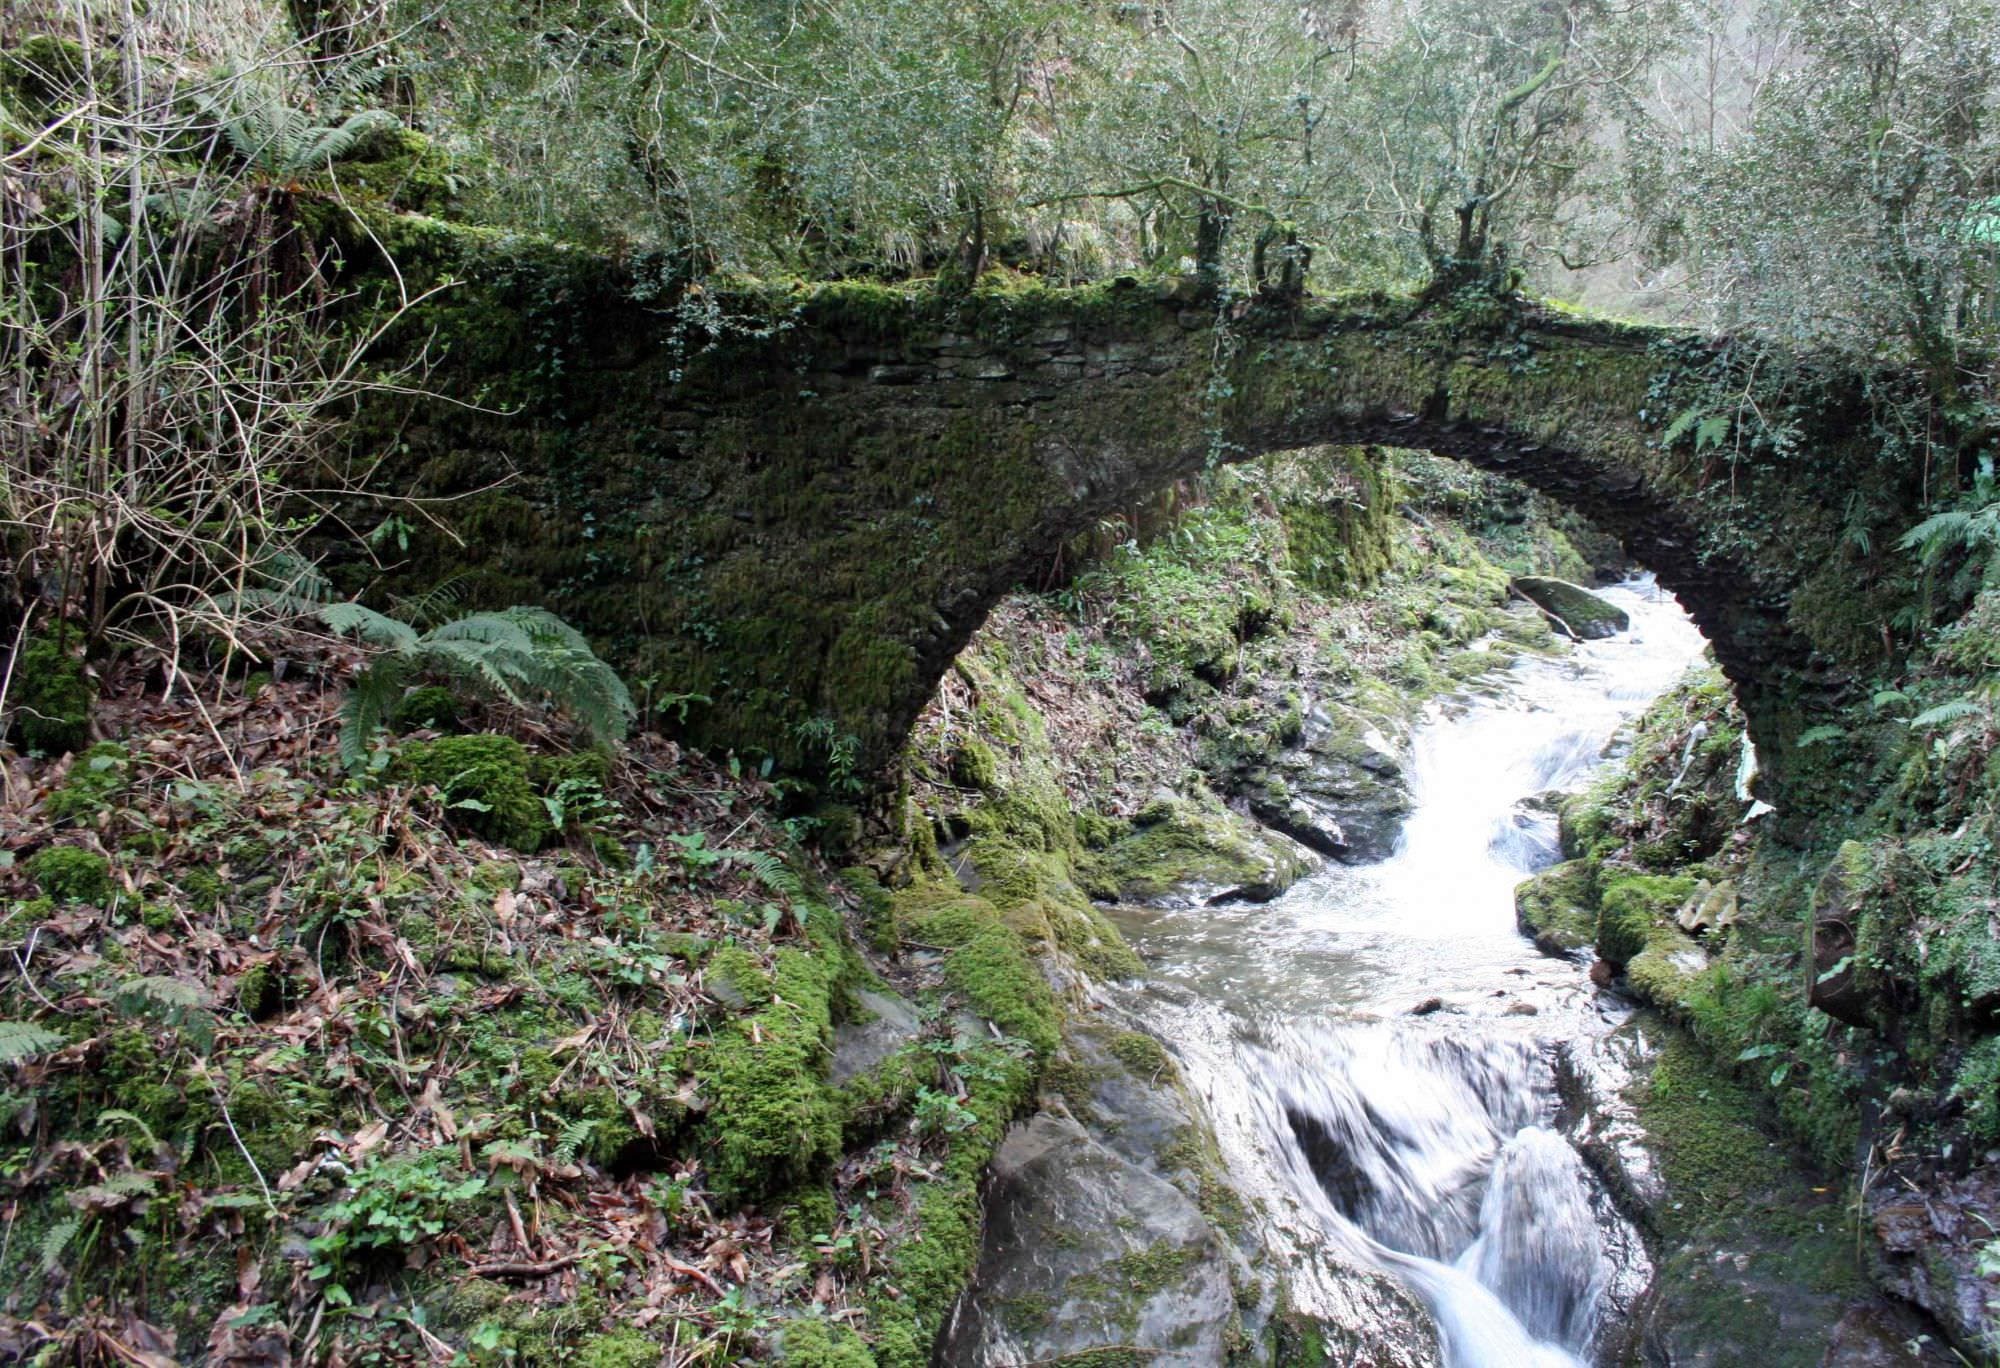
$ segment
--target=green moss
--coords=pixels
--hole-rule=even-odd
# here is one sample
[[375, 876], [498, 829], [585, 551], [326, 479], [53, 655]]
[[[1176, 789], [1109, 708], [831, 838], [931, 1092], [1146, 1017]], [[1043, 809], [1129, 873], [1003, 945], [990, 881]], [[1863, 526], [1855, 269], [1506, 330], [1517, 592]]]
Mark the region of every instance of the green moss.
[[1267, 465], [1284, 527], [1288, 562], [1293, 574], [1302, 582], [1322, 591], [1339, 592], [1375, 583], [1389, 570], [1394, 553], [1393, 486], [1385, 477], [1384, 462], [1376, 449], [1331, 448]]
[[1518, 924], [1545, 950], [1567, 955], [1594, 945], [1597, 932], [1595, 865], [1590, 861], [1572, 860], [1539, 872], [1515, 889], [1515, 904]]
[[774, 991], [772, 982], [758, 958], [737, 945], [727, 944], [718, 947], [709, 955], [703, 976], [713, 992], [723, 994], [727, 1004], [737, 1008], [768, 1001]]
[[813, 1319], [798, 1319], [786, 1323], [781, 1332], [781, 1361], [804, 1368], [873, 1368], [877, 1360], [852, 1328]]
[[506, 860], [487, 860], [475, 866], [470, 876], [471, 885], [485, 893], [497, 893], [503, 890], [518, 890], [521, 884], [522, 874], [521, 866], [517, 862]]
[[[799, 1184], [817, 1172], [839, 1151], [842, 1113], [825, 1075], [834, 996], [842, 987], [848, 965], [837, 943], [833, 947], [787, 948], [777, 951], [766, 1005], [721, 1027], [695, 1068], [696, 1081], [708, 1105], [699, 1147], [712, 1190], [724, 1201], [745, 1202]], [[726, 958], [729, 946], [710, 955], [710, 970]], [[735, 971], [747, 976], [753, 971], [739, 963]]]
[[574, 1348], [574, 1362], [581, 1368], [655, 1368], [667, 1354], [662, 1344], [639, 1331], [627, 1329], [588, 1337]]
[[1601, 957], [1621, 968], [1645, 950], [1657, 932], [1667, 924], [1697, 886], [1694, 878], [1607, 872], [1600, 875], [1602, 886], [1596, 930], [1596, 945]]
[[73, 762], [62, 785], [44, 800], [43, 811], [53, 822], [86, 822], [113, 805], [129, 784], [130, 754], [124, 745], [114, 742], [98, 742]]
[[976, 738], [966, 738], [951, 756], [950, 770], [954, 782], [982, 792], [991, 792], [997, 787], [999, 778], [998, 763], [991, 747]]
[[12, 716], [11, 734], [15, 742], [24, 749], [50, 756], [82, 749], [89, 737], [91, 710], [96, 700], [96, 690], [85, 669], [83, 660], [54, 639], [33, 636], [24, 644], [14, 663], [7, 702]]
[[450, 819], [498, 843], [529, 853], [540, 849], [552, 833], [547, 812], [531, 783], [529, 752], [514, 738], [493, 734], [445, 737], [404, 747], [397, 769], [415, 783], [435, 786], [445, 800]]
[[1151, 1081], [1174, 1078], [1174, 1065], [1164, 1046], [1151, 1036], [1138, 1032], [1122, 1032], [1114, 1039], [1111, 1046], [1111, 1053], [1135, 1076]]
[[395, 730], [406, 731], [421, 728], [450, 732], [459, 728], [460, 706], [457, 696], [452, 690], [439, 686], [424, 686], [411, 691], [396, 704], [392, 719]]
[[71, 901], [101, 904], [108, 900], [112, 890], [109, 861], [103, 855], [75, 847], [51, 846], [27, 860], [26, 871], [43, 893], [59, 902]]
[[198, 866], [180, 870], [176, 880], [195, 911], [210, 911], [220, 906], [225, 898], [227, 890], [220, 877], [210, 868]]

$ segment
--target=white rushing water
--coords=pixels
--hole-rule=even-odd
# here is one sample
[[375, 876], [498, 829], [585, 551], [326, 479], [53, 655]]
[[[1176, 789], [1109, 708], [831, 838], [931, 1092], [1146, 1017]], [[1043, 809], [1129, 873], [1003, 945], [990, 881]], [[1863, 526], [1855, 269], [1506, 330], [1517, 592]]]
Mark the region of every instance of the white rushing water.
[[1698, 659], [1704, 642], [1674, 601], [1641, 579], [1603, 591], [1632, 615], [1631, 631], [1510, 670], [1493, 696], [1451, 709], [1419, 728], [1411, 748], [1412, 809], [1396, 854], [1375, 866], [1326, 869], [1268, 905], [1122, 913], [1122, 924], [1161, 982], [1138, 1005], [1207, 1100], [1233, 1168], [1304, 1214], [1335, 1247], [1395, 1274], [1431, 1308], [1451, 1368], [1573, 1368], [1589, 1358], [1602, 1330], [1606, 1303], [1644, 1283], [1641, 1245], [1555, 1125], [1558, 1106], [1546, 1042], [1614, 1025], [1626, 1009], [1593, 991], [1582, 964], [1541, 956], [1516, 929], [1512, 891], [1525, 876], [1556, 858], [1554, 816], [1521, 805], [1546, 791], [1579, 789], [1603, 763], [1614, 733]]

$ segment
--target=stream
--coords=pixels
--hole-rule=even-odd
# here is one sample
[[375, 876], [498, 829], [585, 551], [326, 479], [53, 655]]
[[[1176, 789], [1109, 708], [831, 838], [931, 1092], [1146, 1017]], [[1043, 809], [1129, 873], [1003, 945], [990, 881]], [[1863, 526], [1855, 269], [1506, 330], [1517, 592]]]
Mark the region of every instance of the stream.
[[1613, 1030], [1631, 1008], [1592, 987], [1584, 964], [1544, 956], [1516, 929], [1512, 890], [1526, 875], [1558, 859], [1555, 818], [1536, 795], [1583, 787], [1602, 765], [1612, 736], [1701, 656], [1704, 640], [1671, 597], [1642, 578], [1600, 591], [1632, 615], [1631, 630], [1548, 659], [1530, 658], [1490, 679], [1490, 692], [1436, 712], [1413, 735], [1409, 767], [1414, 805], [1394, 856], [1375, 865], [1327, 867], [1272, 902], [1174, 910], [1121, 909], [1119, 925], [1153, 971], [1126, 1005], [1174, 1052], [1191, 1087], [1205, 1099], [1231, 1173], [1257, 1198], [1274, 1241], [1306, 1267], [1320, 1248], [1395, 1276], [1431, 1309], [1450, 1368], [1566, 1368], [1587, 1363], [1651, 1275], [1640, 1239], [1559, 1130], [1553, 1044]]

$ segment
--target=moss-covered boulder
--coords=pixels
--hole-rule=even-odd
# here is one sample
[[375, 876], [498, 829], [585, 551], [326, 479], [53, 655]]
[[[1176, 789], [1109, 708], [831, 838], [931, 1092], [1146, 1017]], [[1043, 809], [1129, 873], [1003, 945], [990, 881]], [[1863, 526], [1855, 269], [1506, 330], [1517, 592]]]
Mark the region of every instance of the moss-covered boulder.
[[74, 846], [52, 846], [40, 851], [27, 862], [26, 871], [46, 896], [59, 902], [103, 903], [111, 894], [110, 866], [106, 856]]
[[1652, 940], [1673, 928], [1673, 918], [1697, 885], [1693, 878], [1642, 874], [1623, 869], [1607, 869], [1600, 874], [1601, 887], [1596, 928], [1596, 945], [1599, 955], [1621, 970], [1646, 949]]
[[22, 749], [51, 756], [82, 749], [89, 739], [91, 711], [98, 695], [80, 657], [54, 638], [31, 638], [24, 644], [14, 662], [8, 686], [9, 736]]
[[447, 813], [454, 823], [497, 843], [530, 853], [540, 849], [552, 833], [548, 812], [531, 781], [531, 756], [518, 740], [493, 733], [446, 737], [404, 748], [397, 771], [411, 782], [434, 786], [445, 800]]
[[1069, 1117], [1045, 1111], [1009, 1134], [990, 1167], [987, 1223], [977, 1288], [951, 1327], [949, 1362], [1062, 1361], [1116, 1343], [1147, 1358], [1171, 1352], [1172, 1362], [1224, 1363], [1235, 1309], [1225, 1247], [1194, 1201], [1170, 1183], [1116, 1153]]
[[1516, 888], [1515, 903], [1518, 925], [1545, 953], [1568, 957], [1591, 947], [1596, 940], [1597, 924], [1595, 865], [1587, 860], [1572, 860], [1539, 872]]
[[1511, 587], [1557, 620], [1573, 635], [1582, 640], [1601, 639], [1629, 629], [1630, 616], [1622, 609], [1586, 589], [1564, 580], [1538, 576], [1520, 576], [1511, 581]]
[[1871, 1025], [1871, 1005], [1857, 965], [1856, 952], [1865, 914], [1863, 903], [1874, 880], [1875, 860], [1867, 844], [1849, 839], [1841, 845], [1814, 888], [1810, 910], [1812, 974], [1808, 991], [1811, 1006], [1851, 1026]]
[[1266, 902], [1297, 881], [1311, 867], [1311, 856], [1283, 836], [1265, 832], [1212, 799], [1162, 796], [1135, 816], [1129, 832], [1086, 860], [1086, 877], [1094, 891], [1122, 902], [1159, 903], [1237, 899]]
[[1312, 850], [1346, 863], [1360, 863], [1383, 859], [1393, 852], [1411, 803], [1399, 744], [1377, 720], [1345, 708], [1318, 705], [1304, 711], [1299, 744], [1247, 770], [1237, 782], [1255, 818]]

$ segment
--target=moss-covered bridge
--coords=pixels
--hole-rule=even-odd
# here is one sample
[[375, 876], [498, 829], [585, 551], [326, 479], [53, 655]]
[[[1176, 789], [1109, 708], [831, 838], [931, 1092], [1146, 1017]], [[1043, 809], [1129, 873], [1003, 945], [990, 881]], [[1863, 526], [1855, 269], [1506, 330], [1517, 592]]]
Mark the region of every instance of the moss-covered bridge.
[[464, 279], [416, 319], [442, 349], [430, 388], [482, 407], [415, 401], [380, 405], [360, 430], [430, 497], [465, 545], [428, 538], [409, 574], [413, 583], [455, 571], [479, 601], [543, 601], [609, 644], [653, 695], [701, 695], [686, 717], [693, 740], [801, 759], [811, 737], [853, 736], [864, 762], [889, 756], [989, 607], [1012, 586], [1044, 578], [1073, 537], [1207, 464], [1325, 443], [1429, 448], [1520, 479], [1593, 517], [1678, 594], [1706, 631], [1766, 742], [1781, 743], [1885, 638], [1889, 582], [1878, 562], [1892, 522], [1913, 504], [1913, 477], [1869, 441], [1860, 387], [1798, 367], [1780, 384], [1751, 376], [1722, 344], [1481, 297], [1424, 306], [1410, 299], [1216, 301], [1183, 284], [1121, 280], [1081, 289], [983, 289], [951, 298], [929, 288], [844, 285], [656, 296], [643, 270], [545, 246], [417, 235], [411, 257]]

